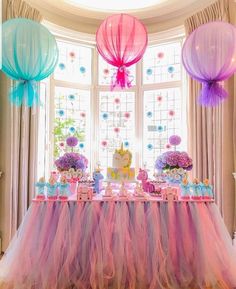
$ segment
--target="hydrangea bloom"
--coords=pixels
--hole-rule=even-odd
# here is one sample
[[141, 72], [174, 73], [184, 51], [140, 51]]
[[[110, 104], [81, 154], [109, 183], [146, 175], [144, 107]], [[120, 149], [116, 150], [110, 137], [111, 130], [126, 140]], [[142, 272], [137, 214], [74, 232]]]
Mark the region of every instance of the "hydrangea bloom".
[[188, 155], [186, 152], [174, 151], [169, 151], [160, 155], [157, 159], [155, 163], [155, 168], [158, 170], [162, 170], [178, 168], [182, 168], [185, 170], [191, 170], [193, 166], [192, 161], [192, 160]]
[[80, 169], [84, 171], [87, 167], [88, 165], [88, 161], [86, 157], [81, 154], [70, 152], [71, 153], [66, 153], [62, 156], [58, 158], [55, 162], [55, 164], [57, 168], [59, 171], [63, 171], [68, 170], [72, 168], [75, 170]]

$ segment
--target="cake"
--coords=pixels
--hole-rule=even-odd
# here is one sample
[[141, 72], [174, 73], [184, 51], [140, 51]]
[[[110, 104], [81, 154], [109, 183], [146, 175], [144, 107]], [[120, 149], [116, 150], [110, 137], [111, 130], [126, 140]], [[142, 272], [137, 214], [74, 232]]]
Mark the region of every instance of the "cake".
[[122, 144], [120, 149], [116, 149], [113, 155], [112, 163], [112, 167], [108, 167], [107, 170], [107, 180], [110, 181], [116, 181], [120, 182], [125, 181], [134, 181], [135, 179], [135, 170], [134, 168], [130, 168], [132, 159], [132, 155], [130, 151], [126, 149], [125, 151], [123, 148], [123, 144]]

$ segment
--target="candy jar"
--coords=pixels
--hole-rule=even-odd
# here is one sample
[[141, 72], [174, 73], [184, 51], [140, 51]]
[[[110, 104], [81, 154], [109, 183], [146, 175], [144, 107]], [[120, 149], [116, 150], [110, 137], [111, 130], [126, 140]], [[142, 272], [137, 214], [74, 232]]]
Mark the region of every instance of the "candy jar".
[[209, 184], [209, 180], [207, 179], [206, 178], [203, 182], [202, 189], [202, 195], [204, 199], [213, 199], [214, 197], [213, 189], [212, 185]]
[[43, 177], [42, 176], [36, 184], [35, 183], [36, 191], [36, 198], [39, 199], [44, 200], [45, 198], [45, 178]]
[[201, 189], [201, 185], [198, 179], [196, 178], [195, 178], [192, 183], [191, 187], [192, 191], [192, 199], [198, 200], [201, 199], [202, 194]]
[[190, 185], [187, 178], [184, 178], [182, 181], [182, 183], [180, 185], [181, 192], [180, 193], [182, 199], [189, 199], [191, 194], [190, 189]]
[[109, 181], [105, 189], [104, 197], [112, 197], [113, 195], [113, 191], [111, 185], [111, 184]]
[[120, 187], [119, 194], [120, 197], [125, 197], [126, 198], [128, 196], [126, 187], [125, 186], [124, 182], [123, 181]]
[[94, 190], [96, 193], [100, 193], [100, 192], [102, 188], [102, 181], [100, 181], [104, 178], [102, 174], [101, 173], [99, 168], [97, 168], [93, 173], [94, 186]]
[[70, 186], [68, 182], [67, 181], [66, 177], [62, 177], [60, 181], [59, 188], [59, 199], [64, 200], [68, 199], [68, 197], [70, 193], [69, 186]]
[[57, 191], [58, 185], [56, 179], [51, 176], [49, 179], [48, 183], [46, 184], [47, 190], [47, 195], [48, 199], [55, 200], [57, 199]]
[[134, 192], [136, 196], [143, 196], [144, 194], [144, 192], [142, 188], [141, 183], [137, 182], [139, 183], [136, 183], [136, 185], [134, 189]]

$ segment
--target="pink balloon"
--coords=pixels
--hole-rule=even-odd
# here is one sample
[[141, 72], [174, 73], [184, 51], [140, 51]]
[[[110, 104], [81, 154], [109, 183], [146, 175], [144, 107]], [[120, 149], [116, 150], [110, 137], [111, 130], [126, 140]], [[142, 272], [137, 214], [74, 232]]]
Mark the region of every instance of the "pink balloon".
[[142, 57], [146, 49], [148, 40], [147, 36], [147, 32], [145, 26], [136, 18], [130, 15], [126, 14], [117, 14], [108, 17], [104, 20], [98, 29], [96, 35], [96, 42], [98, 51], [103, 58], [104, 58], [106, 62], [118, 68], [117, 69], [116, 76], [112, 80], [111, 88], [119, 87], [122, 88], [131, 87], [131, 79], [127, 71], [127, 67], [132, 65], [139, 61]]

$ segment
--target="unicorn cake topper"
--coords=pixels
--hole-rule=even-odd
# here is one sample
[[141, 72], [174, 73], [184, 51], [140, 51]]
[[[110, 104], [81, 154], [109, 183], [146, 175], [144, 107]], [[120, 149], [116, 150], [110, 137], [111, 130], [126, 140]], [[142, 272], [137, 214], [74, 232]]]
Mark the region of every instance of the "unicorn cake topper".
[[118, 149], [116, 149], [114, 154], [113, 155], [113, 168], [130, 168], [132, 159], [132, 155], [130, 151], [127, 149], [128, 150], [124, 150], [123, 145], [123, 143], [121, 143], [121, 147]]

